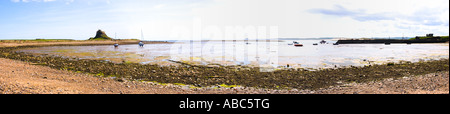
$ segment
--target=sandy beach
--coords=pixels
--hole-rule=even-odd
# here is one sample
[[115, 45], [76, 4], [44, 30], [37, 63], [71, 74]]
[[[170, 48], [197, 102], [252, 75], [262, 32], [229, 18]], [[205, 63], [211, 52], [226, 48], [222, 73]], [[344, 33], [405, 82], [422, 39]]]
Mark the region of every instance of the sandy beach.
[[15, 60], [0, 58], [0, 93], [3, 94], [266, 94], [270, 93], [275, 94], [449, 94], [449, 72], [434, 73], [420, 76], [407, 77], [398, 80], [388, 79], [382, 81], [378, 81], [366, 83], [356, 83], [348, 84], [344, 86], [328, 88], [314, 91], [290, 90], [271, 90], [249, 89], [250, 88], [242, 89], [188, 89], [178, 86], [160, 85], [135, 81], [130, 81], [120, 82], [110, 78], [98, 77], [88, 74], [53, 69], [43, 66], [31, 65], [28, 63]]
[[[35, 65], [29, 62], [0, 58], [0, 94], [449, 94], [449, 72], [445, 71], [416, 76], [412, 75], [397, 79], [386, 79], [378, 81], [374, 81], [361, 83], [352, 83], [326, 88], [322, 88], [317, 90], [277, 89], [261, 89], [248, 87], [220, 88], [192, 88], [179, 85], [163, 84], [159, 84], [137, 81], [129, 81], [125, 80], [119, 81], [110, 77], [100, 77], [92, 74], [63, 70], [54, 69], [47, 66]], [[90, 45], [95, 44], [109, 44], [115, 42], [104, 42], [100, 43], [96, 42], [47, 42], [43, 43], [0, 43], [0, 47], [5, 47], [41, 45], [51, 45], [84, 44]]]

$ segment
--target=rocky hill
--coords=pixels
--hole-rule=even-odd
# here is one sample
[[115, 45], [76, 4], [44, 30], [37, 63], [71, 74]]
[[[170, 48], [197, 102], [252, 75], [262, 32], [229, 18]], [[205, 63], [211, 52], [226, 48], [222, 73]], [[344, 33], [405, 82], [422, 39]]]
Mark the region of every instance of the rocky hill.
[[112, 40], [112, 38], [111, 38], [108, 36], [107, 36], [105, 32], [99, 29], [97, 32], [95, 37], [93, 39], [92, 37], [88, 40]]

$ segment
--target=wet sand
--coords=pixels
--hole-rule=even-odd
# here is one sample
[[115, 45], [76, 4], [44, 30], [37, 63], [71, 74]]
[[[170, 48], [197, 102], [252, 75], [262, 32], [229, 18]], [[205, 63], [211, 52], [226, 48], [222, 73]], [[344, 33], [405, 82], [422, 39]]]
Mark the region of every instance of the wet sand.
[[[448, 71], [440, 72], [417, 76], [407, 76], [401, 79], [388, 79], [377, 81], [362, 83], [352, 83], [334, 87], [319, 89], [314, 91], [306, 90], [298, 90], [294, 89], [286, 90], [260, 89], [243, 87], [229, 88], [192, 88], [176, 85], [164, 85], [135, 81], [118, 81], [115, 79], [95, 76], [95, 75], [64, 70], [58, 70], [45, 66], [31, 65], [31, 63], [8, 59], [0, 58], [0, 93], [5, 94], [96, 94], [100, 93], [111, 94], [191, 94], [387, 94], [448, 94], [448, 80]], [[53, 45], [67, 44], [58, 42], [48, 44]], [[18, 44], [8, 44], [5, 46], [18, 46]], [[34, 44], [19, 44], [22, 45], [36, 45]], [[1, 47], [6, 45], [0, 44]]]

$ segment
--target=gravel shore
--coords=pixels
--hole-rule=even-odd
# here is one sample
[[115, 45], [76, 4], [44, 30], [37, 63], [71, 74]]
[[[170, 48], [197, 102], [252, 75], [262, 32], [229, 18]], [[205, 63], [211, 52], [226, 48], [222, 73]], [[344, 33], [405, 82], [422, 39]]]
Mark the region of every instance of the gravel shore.
[[418, 76], [405, 77], [400, 79], [387, 79], [379, 81], [364, 83], [356, 83], [346, 84], [339, 86], [312, 91], [306, 90], [283, 90], [261, 89], [241, 87], [230, 88], [220, 87], [193, 88], [189, 86], [171, 85], [164, 85], [145, 82], [133, 81], [118, 81], [112, 78], [98, 77], [90, 74], [71, 72], [73, 71], [57, 70], [45, 66], [31, 65], [30, 63], [14, 60], [0, 58], [0, 94], [449, 94], [449, 75], [448, 71]]
[[346, 84], [342, 86], [334, 87], [329, 88], [315, 91], [315, 93], [320, 94], [449, 94], [449, 71], [434, 73], [418, 76], [412, 76], [404, 77], [400, 79], [395, 79], [391, 78], [380, 81], [376, 81], [365, 83], [354, 83]]

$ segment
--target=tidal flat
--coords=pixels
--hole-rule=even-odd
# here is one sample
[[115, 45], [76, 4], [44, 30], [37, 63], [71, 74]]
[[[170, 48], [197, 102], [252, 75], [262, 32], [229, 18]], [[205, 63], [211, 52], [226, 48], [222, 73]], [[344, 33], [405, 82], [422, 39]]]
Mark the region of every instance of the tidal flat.
[[28, 54], [60, 56], [70, 58], [102, 60], [107, 60], [116, 63], [129, 62], [133, 62], [145, 64], [172, 65], [179, 65], [171, 61], [177, 61], [194, 65], [206, 65], [215, 66], [219, 65], [226, 66], [234, 66], [239, 65], [253, 67], [263, 67], [275, 69], [293, 68], [295, 69], [300, 68], [313, 69], [343, 67], [354, 66], [364, 66], [376, 64], [386, 64], [391, 62], [408, 61], [414, 62], [432, 60], [437, 60], [443, 58], [448, 58], [449, 49], [448, 43], [426, 44], [395, 44], [391, 45], [375, 44], [359, 44], [337, 45], [328, 44], [312, 45], [320, 40], [300, 40], [305, 46], [301, 47], [297, 47], [287, 44], [294, 41], [284, 40], [276, 43], [268, 42], [252, 42], [248, 44], [244, 42], [224, 42], [212, 41], [198, 42], [197, 46], [187, 41], [178, 41], [171, 44], [167, 43], [163, 44], [151, 44], [140, 47], [135, 44], [123, 45], [113, 49], [111, 45], [72, 46], [52, 46], [29, 48], [20, 49], [19, 52], [24, 52]]
[[94, 74], [98, 76], [109, 77], [114, 77], [117, 81], [130, 80], [149, 81], [161, 83], [175, 83], [188, 85], [192, 85], [196, 87], [204, 87], [222, 85], [235, 85], [249, 87], [275, 89], [307, 89], [314, 90], [353, 82], [360, 83], [381, 80], [389, 78], [400, 78], [412, 75], [420, 75], [449, 70], [449, 59], [445, 59], [413, 62], [403, 61], [396, 63], [392, 63], [361, 66], [354, 66], [342, 68], [328, 68], [311, 71], [306, 69], [283, 69], [270, 72], [261, 72], [260, 67], [234, 66], [225, 66], [213, 67], [202, 65], [182, 64], [175, 66], [164, 66], [153, 64], [142, 64], [130, 62], [118, 63], [114, 63], [110, 61], [98, 60], [65, 58], [57, 56], [36, 55], [28, 54], [21, 52], [16, 52], [16, 50], [26, 48], [32, 48], [38, 46], [21, 46], [17, 47], [0, 47], [0, 57], [5, 58], [24, 61], [57, 69]]

